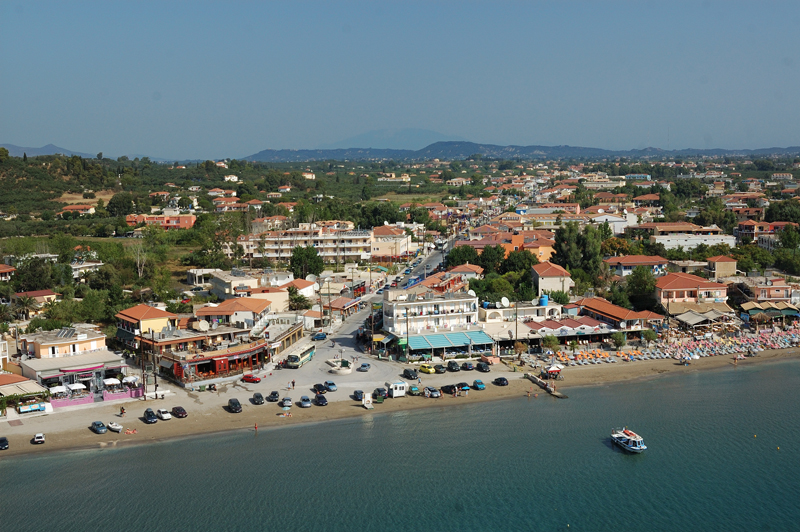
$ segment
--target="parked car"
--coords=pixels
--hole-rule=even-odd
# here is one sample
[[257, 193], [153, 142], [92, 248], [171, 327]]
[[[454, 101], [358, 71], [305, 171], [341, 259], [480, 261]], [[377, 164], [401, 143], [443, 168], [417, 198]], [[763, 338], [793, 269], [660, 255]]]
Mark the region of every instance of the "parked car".
[[408, 369], [404, 369], [403, 374], [402, 373], [403, 378], [411, 380], [416, 380], [418, 379], [418, 375], [416, 370], [407, 368]]
[[234, 413], [241, 413], [242, 411], [242, 407], [238, 399], [234, 398], [231, 398], [228, 403], [228, 407], [231, 412]]
[[445, 366], [441, 364], [438, 364], [434, 366], [435, 373], [438, 374], [442, 374], [446, 373], [446, 368]]
[[328, 391], [332, 392], [337, 391], [337, 387], [335, 383], [332, 381], [326, 381], [325, 380], [324, 385], [327, 390]]
[[312, 406], [311, 399], [307, 396], [302, 396], [298, 404], [302, 408], [308, 408]]
[[425, 387], [424, 390], [424, 396], [430, 398], [437, 398], [441, 397], [441, 393], [436, 388], [432, 387]]
[[323, 332], [318, 332], [312, 336], [312, 340], [314, 341], [325, 340], [327, 339], [327, 334]]
[[362, 401], [364, 396], [364, 392], [361, 390], [355, 390], [353, 394], [354, 399], [357, 401]]
[[281, 406], [286, 407], [290, 407], [293, 405], [292, 400], [290, 397], [285, 397], [281, 402]]
[[157, 415], [159, 419], [164, 420], [170, 420], [172, 417], [169, 411], [165, 409], [162, 408], [157, 410]]
[[467, 371], [472, 371], [474, 368], [473, 364], [470, 362], [465, 362], [461, 364], [461, 369]]
[[420, 372], [428, 374], [432, 374], [437, 373], [435, 369], [432, 365], [428, 364], [422, 364], [419, 369]]
[[315, 397], [315, 401], [318, 407], [319, 406], [327, 406], [328, 402], [325, 396], [323, 395], [317, 394]]
[[255, 405], [260, 405], [265, 403], [264, 398], [262, 394], [257, 392], [253, 394], [253, 396], [252, 400]]
[[327, 393], [327, 388], [322, 384], [317, 383], [319, 384], [314, 384], [312, 388], [315, 394], [323, 394]]
[[177, 406], [172, 409], [172, 413], [173, 417], [178, 418], [186, 418], [188, 415], [187, 411], [182, 407], [181, 406]]
[[404, 270], [404, 275], [408, 275], [412, 273], [412, 269], [410, 268], [408, 268]]
[[367, 372], [370, 370], [371, 366], [369, 363], [362, 363], [360, 367], [356, 370], [362, 372]]
[[450, 395], [454, 394], [457, 390], [457, 389], [456, 385], [446, 385], [441, 387], [441, 392], [444, 394]]
[[269, 402], [278, 402], [280, 398], [279, 394], [277, 391], [273, 391], [268, 395], [267, 400]]
[[200, 286], [196, 286], [191, 289], [192, 292], [199, 292], [204, 291], [204, 288]]
[[486, 389], [484, 384], [480, 379], [476, 379], [473, 383], [473, 388], [477, 390], [482, 390]]
[[33, 443], [36, 444], [44, 444], [45, 442], [45, 435], [42, 433], [36, 433], [33, 439]]
[[411, 396], [417, 396], [421, 395], [421, 393], [420, 389], [416, 386], [413, 385], [408, 388], [407, 394]]
[[157, 422], [159, 420], [158, 419], [155, 413], [151, 408], [147, 408], [144, 413], [144, 419], [145, 423], [149, 424], [153, 424]]
[[478, 362], [476, 366], [476, 369], [480, 372], [490, 372], [490, 368], [488, 363], [484, 362]]
[[457, 384], [458, 389], [462, 391], [470, 390], [471, 388], [469, 384], [465, 382], [462, 382]]
[[94, 421], [91, 425], [91, 430], [98, 434], [104, 434], [107, 432], [107, 428], [103, 422], [99, 421]]
[[374, 390], [373, 394], [373, 398], [381, 397], [386, 398], [388, 398], [388, 392], [385, 388], [379, 387]]
[[383, 288], [379, 288], [376, 292], [377, 294], [381, 294], [385, 291], [384, 290]]
[[7, 437], [0, 437], [0, 450], [7, 450], [9, 447], [9, 443]]
[[398, 283], [396, 282], [392, 282], [391, 285], [392, 288], [397, 287]]
[[447, 370], [452, 372], [456, 372], [460, 371], [460, 369], [459, 364], [455, 361], [452, 360], [447, 363]]
[[499, 378], [494, 379], [493, 383], [498, 386], [508, 386], [508, 380], [504, 377], [497, 377]]
[[259, 383], [261, 382], [261, 378], [251, 374], [247, 374], [242, 377], [242, 381], [249, 383]]

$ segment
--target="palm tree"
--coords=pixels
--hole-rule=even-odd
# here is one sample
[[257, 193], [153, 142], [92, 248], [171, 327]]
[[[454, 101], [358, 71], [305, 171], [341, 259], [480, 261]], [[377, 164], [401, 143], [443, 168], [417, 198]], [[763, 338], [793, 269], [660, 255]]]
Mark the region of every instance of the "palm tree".
[[16, 311], [18, 316], [24, 316], [26, 320], [30, 318], [30, 313], [38, 308], [38, 305], [35, 299], [29, 296], [25, 295], [24, 296], [18, 297], [15, 306]]
[[11, 311], [10, 306], [4, 304], [0, 304], [0, 322], [7, 322], [13, 320], [13, 314]]

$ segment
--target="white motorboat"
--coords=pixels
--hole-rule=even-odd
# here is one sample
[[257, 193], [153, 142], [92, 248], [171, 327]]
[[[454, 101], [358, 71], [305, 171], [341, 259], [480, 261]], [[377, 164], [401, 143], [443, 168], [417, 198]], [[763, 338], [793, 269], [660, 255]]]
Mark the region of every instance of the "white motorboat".
[[614, 442], [627, 451], [635, 453], [640, 453], [646, 450], [647, 446], [643, 442], [643, 438], [637, 434], [625, 428], [614, 428], [612, 430], [611, 437]]
[[122, 431], [123, 427], [119, 424], [115, 422], [110, 422], [107, 426], [109, 430], [113, 431], [118, 433]]

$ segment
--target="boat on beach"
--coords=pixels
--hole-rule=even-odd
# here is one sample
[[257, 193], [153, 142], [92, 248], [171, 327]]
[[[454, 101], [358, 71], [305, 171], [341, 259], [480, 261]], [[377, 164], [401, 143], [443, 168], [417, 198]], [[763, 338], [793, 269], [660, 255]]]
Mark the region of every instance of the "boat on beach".
[[643, 438], [637, 434], [625, 428], [614, 428], [612, 430], [611, 437], [612, 441], [627, 451], [635, 453], [640, 453], [647, 449], [647, 447], [643, 442]]

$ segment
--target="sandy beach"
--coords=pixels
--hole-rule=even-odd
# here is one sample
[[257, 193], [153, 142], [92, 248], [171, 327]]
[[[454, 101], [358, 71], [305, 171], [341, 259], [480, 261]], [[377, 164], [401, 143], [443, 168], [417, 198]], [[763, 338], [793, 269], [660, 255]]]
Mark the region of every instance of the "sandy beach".
[[[252, 404], [250, 398], [255, 391], [267, 394], [272, 389], [279, 389], [282, 397], [288, 395], [297, 402], [302, 395], [313, 396], [308, 389], [287, 390], [286, 379], [299, 374], [284, 370], [264, 378], [264, 383], [253, 385], [240, 382], [230, 383], [219, 387], [219, 393], [191, 391], [173, 387], [165, 399], [119, 402], [71, 410], [24, 420], [22, 424], [13, 426], [6, 422], [0, 423], [0, 436], [9, 437], [10, 449], [0, 452], [0, 458], [30, 453], [39, 453], [73, 449], [101, 449], [199, 435], [238, 430], [270, 430], [278, 427], [423, 408], [444, 408], [459, 404], [527, 397], [529, 389], [539, 396], [531, 400], [556, 401], [523, 377], [523, 373], [502, 365], [493, 367], [491, 373], [464, 372], [440, 375], [421, 375], [422, 386], [439, 386], [482, 379], [487, 387], [482, 391], [472, 391], [466, 396], [431, 399], [410, 396], [387, 400], [368, 411], [350, 397], [351, 389], [341, 385], [339, 391], [326, 394], [330, 405], [323, 407], [300, 408], [295, 405], [290, 418], [280, 416], [283, 412], [276, 403]], [[731, 356], [708, 357], [693, 361], [689, 366], [679, 365], [673, 360], [653, 360], [564, 368], [564, 380], [557, 382], [558, 390], [568, 395], [571, 388], [615, 383], [659, 377], [665, 375], [713, 370], [735, 370], [746, 367], [800, 356], [800, 348], [763, 351], [758, 356], [739, 361], [735, 366]], [[189, 413], [188, 418], [163, 421], [150, 425], [145, 424], [140, 417], [146, 408], [171, 408], [178, 405], [183, 406]], [[126, 428], [136, 429], [138, 434], [109, 433], [97, 435], [88, 428], [94, 420], [120, 423]], [[244, 411], [239, 414], [229, 413], [225, 407], [232, 396], [242, 401]], [[31, 445], [33, 434], [44, 431], [48, 440], [44, 445]], [[500, 387], [490, 383], [498, 376], [507, 376], [510, 386]], [[120, 405], [128, 411], [124, 418], [119, 417]], [[394, 363], [401, 372], [403, 365]], [[374, 388], [362, 387], [367, 393]], [[312, 380], [320, 379], [312, 374]]]

